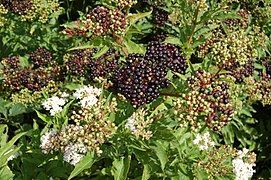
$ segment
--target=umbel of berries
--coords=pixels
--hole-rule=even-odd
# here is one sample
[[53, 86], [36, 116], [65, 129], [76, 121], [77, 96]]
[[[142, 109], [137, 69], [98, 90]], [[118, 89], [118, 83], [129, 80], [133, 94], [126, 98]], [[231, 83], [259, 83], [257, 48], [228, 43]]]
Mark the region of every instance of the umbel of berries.
[[193, 129], [197, 130], [201, 129], [205, 125], [215, 131], [219, 130], [228, 124], [231, 120], [235, 113], [234, 109], [230, 102], [230, 96], [229, 87], [227, 83], [219, 79], [219, 75], [213, 75], [209, 73], [202, 70], [197, 70], [194, 75], [188, 78], [187, 83], [189, 88], [187, 94], [184, 94], [181, 99], [177, 100], [176, 105], [176, 113], [178, 114], [181, 125], [186, 125], [192, 126]]
[[183, 74], [184, 74], [187, 67], [185, 59], [174, 45], [164, 43], [160, 42], [152, 42], [148, 45], [146, 54], [129, 54], [126, 59], [126, 63], [120, 68], [119, 72], [114, 73], [111, 77], [111, 81], [113, 82], [115, 88], [121, 92], [126, 98], [130, 100], [131, 104], [136, 108], [144, 104], [149, 103], [156, 99], [159, 95], [159, 88], [165, 88], [169, 86], [169, 80], [165, 78], [169, 70]]
[[110, 10], [106, 8], [101, 6], [97, 6], [97, 7], [93, 9], [90, 13], [86, 15], [86, 19], [83, 22], [84, 26], [83, 29], [97, 36], [104, 36], [110, 34], [110, 33], [121, 34], [124, 32], [128, 24], [128, 22], [125, 16], [122, 12], [122, 11], [118, 9]]

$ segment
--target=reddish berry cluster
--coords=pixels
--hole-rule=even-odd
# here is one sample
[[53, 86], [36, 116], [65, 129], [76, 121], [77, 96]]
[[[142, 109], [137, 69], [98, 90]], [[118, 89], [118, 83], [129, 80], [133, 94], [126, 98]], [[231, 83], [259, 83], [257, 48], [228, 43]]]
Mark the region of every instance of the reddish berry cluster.
[[65, 63], [66, 70], [67, 74], [74, 76], [83, 77], [85, 77], [90, 81], [97, 77], [101, 77], [105, 78], [109, 76], [112, 72], [118, 68], [118, 60], [120, 57], [116, 50], [110, 49], [103, 55], [97, 58], [93, 58], [93, 55], [98, 52], [98, 49], [94, 48], [90, 49], [78, 50], [72, 53], [69, 58]]
[[122, 12], [122, 11], [118, 9], [110, 10], [106, 8], [101, 6], [98, 6], [95, 8], [89, 13], [85, 16], [87, 17], [85, 21], [83, 21], [85, 28], [97, 36], [104, 36], [110, 34], [110, 32], [113, 33], [118, 34], [122, 34], [126, 28], [128, 24], [128, 22], [125, 16]]
[[225, 69], [231, 72], [230, 75], [234, 77], [237, 80], [235, 81], [239, 83], [243, 82], [244, 78], [245, 77], [252, 76], [254, 71], [254, 62], [251, 60], [250, 59], [247, 63], [241, 66], [238, 62], [231, 62], [230, 65], [225, 67]]
[[50, 67], [44, 67], [44, 63], [51, 62], [51, 53], [44, 49], [38, 48], [35, 52], [31, 53], [31, 61], [33, 61], [35, 65], [34, 67], [25, 67], [20, 64], [19, 57], [15, 56], [10, 58], [4, 58], [2, 61], [3, 67], [2, 71], [4, 76], [3, 85], [8, 88], [12, 91], [18, 91], [24, 88], [28, 88], [30, 90], [36, 91], [40, 91], [43, 87], [48, 85], [49, 81], [54, 80], [60, 80], [62, 74], [60, 66], [54, 66], [54, 68]]
[[189, 77], [187, 81], [189, 89], [189, 93], [183, 96], [183, 98], [177, 105], [177, 112], [179, 112], [181, 122], [182, 121], [186, 121], [195, 128], [202, 128], [202, 120], [205, 122], [206, 126], [211, 128], [215, 131], [219, 130], [227, 124], [231, 119], [234, 114], [234, 110], [230, 102], [229, 87], [227, 83], [220, 80], [218, 76], [214, 76], [202, 70], [197, 70], [194, 76]]
[[48, 67], [48, 65], [54, 65], [54, 62], [52, 60], [52, 56], [51, 51], [50, 53], [47, 49], [43, 48], [37, 48], [35, 51], [30, 54], [30, 59], [32, 63], [33, 63], [36, 68], [39, 67]]
[[25, 15], [27, 10], [31, 9], [33, 3], [32, 2], [28, 0], [12, 1], [5, 0], [1, 0], [0, 3], [1, 4], [2, 4], [8, 9], [9, 9], [14, 13], [16, 13], [20, 15]]

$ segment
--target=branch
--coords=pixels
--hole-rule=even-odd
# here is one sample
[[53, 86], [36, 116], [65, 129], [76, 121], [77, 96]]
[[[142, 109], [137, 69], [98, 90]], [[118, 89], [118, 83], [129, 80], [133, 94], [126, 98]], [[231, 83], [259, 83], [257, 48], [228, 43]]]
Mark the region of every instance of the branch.
[[187, 49], [190, 44], [191, 44], [192, 38], [194, 34], [195, 29], [197, 24], [197, 21], [199, 13], [201, 1], [199, 1], [199, 5], [197, 7], [194, 22], [193, 20], [193, 25], [192, 30], [190, 34], [190, 35], [187, 45]]

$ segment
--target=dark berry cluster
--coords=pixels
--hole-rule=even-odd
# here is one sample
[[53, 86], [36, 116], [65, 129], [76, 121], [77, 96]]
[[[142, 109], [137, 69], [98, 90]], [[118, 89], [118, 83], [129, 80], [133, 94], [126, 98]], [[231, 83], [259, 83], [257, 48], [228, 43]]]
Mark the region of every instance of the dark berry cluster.
[[65, 63], [66, 71], [67, 69], [67, 74], [74, 76], [82, 77], [86, 77], [89, 81], [93, 81], [96, 77], [101, 77], [105, 78], [110, 76], [110, 74], [118, 68], [118, 61], [120, 57], [120, 56], [116, 50], [110, 49], [104, 54], [101, 56], [97, 58], [93, 58], [93, 55], [98, 52], [98, 49], [94, 48], [90, 49], [78, 50], [72, 53], [68, 59]]
[[159, 66], [164, 66], [171, 70], [171, 71], [176, 72], [180, 74], [185, 74], [185, 72], [187, 68], [186, 60], [183, 55], [179, 52], [178, 48], [172, 44], [165, 43], [157, 41], [153, 41], [148, 45], [147, 50], [145, 55], [147, 60], [152, 62], [158, 65]]
[[1, 4], [3, 4], [6, 8], [11, 10], [14, 13], [16, 13], [20, 15], [25, 15], [27, 10], [31, 9], [32, 5], [33, 5], [32, 1], [26, 0], [15, 1], [1, 0], [0, 3]]
[[114, 83], [114, 87], [122, 93], [126, 98], [130, 100], [131, 104], [136, 108], [144, 104], [151, 102], [159, 96], [159, 88], [165, 88], [169, 86], [169, 80], [165, 78], [169, 69], [179, 73], [184, 74], [187, 67], [185, 59], [174, 45], [158, 42], [152, 42], [148, 45], [146, 54], [129, 54], [126, 59], [126, 63], [120, 68], [119, 72], [117, 72], [111, 77], [111, 81]]
[[47, 49], [43, 48], [37, 48], [35, 51], [30, 54], [30, 60], [34, 65], [36, 68], [39, 67], [48, 67], [50, 65], [54, 65], [54, 62], [52, 60], [52, 56], [51, 51], [50, 53]]
[[42, 87], [47, 86], [50, 81], [55, 80], [60, 80], [62, 75], [62, 71], [60, 67], [55, 64], [54, 68], [50, 67], [44, 67], [44, 63], [51, 61], [51, 53], [46, 50], [39, 48], [35, 52], [31, 53], [31, 60], [34, 61], [35, 67], [25, 67], [20, 64], [19, 56], [15, 56], [10, 58], [4, 58], [2, 61], [3, 66], [2, 71], [4, 78], [2, 82], [4, 86], [12, 91], [18, 91], [24, 88], [28, 88], [30, 90], [37, 91], [41, 91]]
[[122, 11], [118, 9], [110, 10], [106, 8], [101, 6], [96, 6], [98, 7], [94, 8], [91, 12], [86, 15], [86, 20], [83, 21], [84, 27], [85, 28], [93, 34], [97, 36], [102, 36], [110, 34], [110, 32], [113, 33], [118, 34], [122, 34], [126, 28], [128, 24], [128, 22], [125, 16], [122, 12]]
[[177, 114], [178, 112], [183, 125], [186, 121], [186, 123], [194, 128], [199, 128], [199, 129], [203, 127], [202, 123], [205, 122], [206, 126], [211, 128], [215, 131], [219, 130], [227, 124], [232, 118], [235, 112], [233, 107], [230, 103], [230, 94], [229, 87], [227, 83], [219, 79], [217, 75], [215, 76], [202, 70], [197, 70], [194, 76], [189, 77], [187, 81], [189, 89], [187, 94], [183, 95], [182, 99], [176, 103], [177, 107]]
[[229, 74], [235, 78], [237, 83], [239, 83], [243, 82], [244, 78], [245, 77], [252, 76], [254, 71], [254, 64], [253, 60], [249, 60], [247, 63], [241, 66], [238, 62], [231, 62], [230, 65], [229, 65], [224, 68], [232, 73]]
[[154, 8], [153, 12], [152, 13], [153, 22], [156, 26], [160, 26], [165, 24], [168, 20], [169, 13], [161, 8]]

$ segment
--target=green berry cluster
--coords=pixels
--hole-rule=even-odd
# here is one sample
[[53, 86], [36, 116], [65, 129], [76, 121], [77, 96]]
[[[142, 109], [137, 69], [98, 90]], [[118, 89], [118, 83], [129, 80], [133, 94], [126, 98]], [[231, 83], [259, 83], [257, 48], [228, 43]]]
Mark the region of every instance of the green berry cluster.
[[7, 20], [5, 17], [5, 13], [6, 15], [8, 13], [8, 9], [6, 9], [1, 3], [0, 5], [0, 27], [4, 26], [4, 25]]
[[257, 52], [253, 45], [253, 41], [251, 36], [246, 36], [244, 31], [242, 30], [238, 30], [240, 31], [234, 31], [230, 32], [228, 36], [221, 37], [219, 41], [213, 43], [211, 47], [211, 53], [216, 64], [221, 66], [225, 64], [227, 65], [231, 64], [228, 62], [237, 62], [241, 65], [246, 64], [249, 59], [254, 59], [252, 58], [257, 57]]
[[256, 101], [259, 101], [264, 105], [262, 106], [271, 105], [271, 90], [270, 92], [271, 86], [270, 80], [271, 80], [270, 76], [266, 75], [263, 75], [261, 78], [257, 79], [253, 77], [248, 77], [244, 79], [245, 85], [246, 83], [245, 90], [246, 92], [251, 95], [248, 98], [248, 103], [252, 104], [253, 103]]
[[126, 7], [126, 8], [130, 8], [131, 7], [138, 2], [136, 1], [138, 0], [112, 0], [110, 1], [116, 3], [116, 4], [120, 10], [121, 9], [122, 9]]
[[34, 91], [34, 92], [26, 88], [23, 89], [18, 92], [16, 92], [11, 95], [11, 99], [13, 103], [20, 103], [26, 105], [30, 107], [33, 107], [39, 110], [43, 100], [43, 96], [42, 92], [46, 92], [49, 94], [53, 94], [57, 92], [58, 90], [58, 86], [56, 82], [54, 81], [50, 81], [47, 86], [43, 87], [41, 91]]
[[232, 149], [231, 147], [227, 145], [223, 145], [217, 149], [208, 152], [207, 158], [198, 162], [198, 167], [203, 169], [209, 173], [209, 179], [213, 179], [215, 177], [224, 177], [231, 174], [233, 170], [234, 169], [230, 166], [225, 165], [224, 161], [231, 161], [232, 157], [237, 153], [236, 149]]
[[63, 10], [64, 9], [60, 7], [60, 4], [58, 0], [34, 0], [26, 1], [28, 0], [25, 0], [21, 1], [12, 1], [10, 7], [12, 11], [12, 12], [17, 13], [20, 15], [22, 21], [32, 21], [38, 19], [38, 21], [42, 23], [46, 23], [48, 20], [50, 15], [51, 15], [54, 13], [61, 13]]
[[179, 99], [175, 102], [176, 108], [175, 113], [179, 116], [178, 120], [181, 122], [181, 126], [192, 126], [192, 129], [196, 131], [200, 130], [204, 124], [208, 127], [215, 131], [221, 130], [225, 126], [230, 122], [232, 118], [235, 114], [235, 111], [230, 101], [230, 96], [229, 87], [227, 83], [219, 79], [219, 75], [213, 75], [209, 73], [202, 70], [197, 70], [194, 76], [189, 77], [187, 81], [189, 89], [188, 90], [188, 94], [185, 94]]

